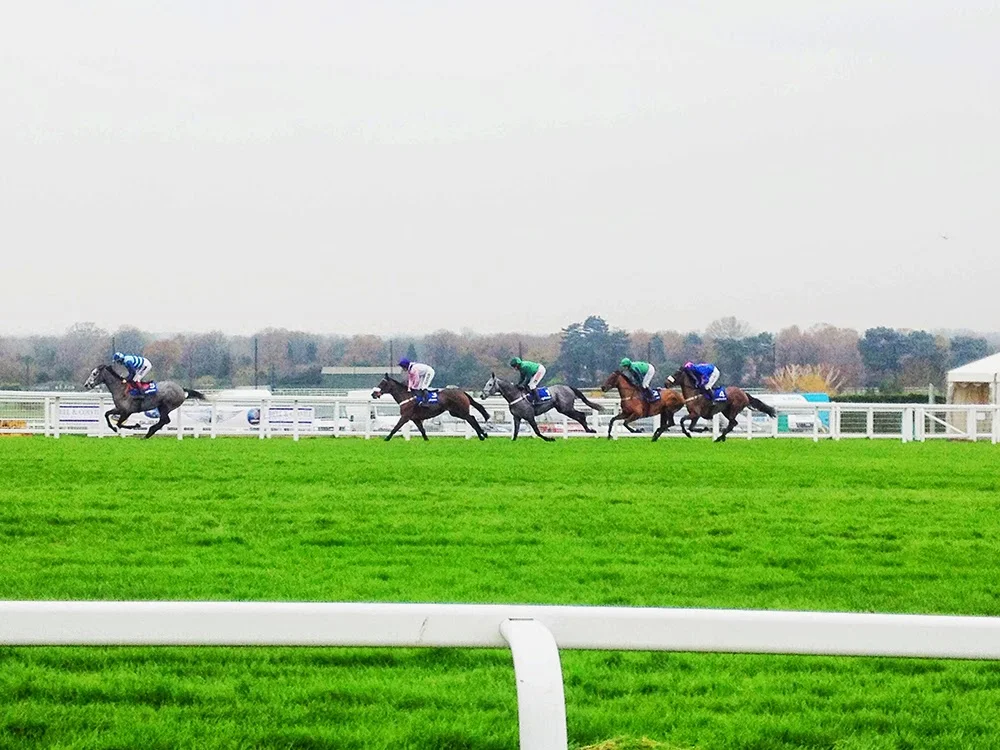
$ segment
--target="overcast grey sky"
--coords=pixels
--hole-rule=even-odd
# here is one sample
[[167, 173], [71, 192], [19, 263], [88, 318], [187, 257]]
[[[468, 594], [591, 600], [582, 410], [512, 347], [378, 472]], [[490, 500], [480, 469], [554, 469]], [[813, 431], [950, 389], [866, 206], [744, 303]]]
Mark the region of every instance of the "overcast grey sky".
[[701, 329], [714, 318], [732, 314], [763, 330], [821, 322], [863, 328], [871, 326], [996, 328], [1000, 249], [1000, 17], [996, 1], [892, 0], [739, 0], [648, 2], [206, 2], [33, 2], [6, 3], [0, 30], [0, 333], [58, 332], [81, 320], [112, 328], [131, 321], [152, 330], [249, 332], [273, 325], [319, 332], [552, 331], [594, 312], [619, 327]]

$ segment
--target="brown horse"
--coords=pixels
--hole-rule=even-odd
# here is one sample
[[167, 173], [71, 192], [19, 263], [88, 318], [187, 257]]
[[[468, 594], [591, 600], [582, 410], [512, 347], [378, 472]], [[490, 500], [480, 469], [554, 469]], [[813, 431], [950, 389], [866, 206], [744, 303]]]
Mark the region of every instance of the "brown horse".
[[643, 396], [640, 388], [633, 384], [621, 370], [616, 370], [610, 374], [600, 388], [604, 393], [617, 387], [621, 400], [620, 412], [609, 421], [608, 438], [612, 437], [612, 428], [615, 421], [621, 419], [625, 428], [634, 433], [642, 431], [633, 428], [630, 423], [638, 419], [660, 415], [660, 425], [653, 434], [652, 440], [656, 441], [662, 433], [675, 425], [673, 414], [684, 406], [684, 399], [673, 390], [665, 388], [658, 389], [661, 399], [649, 403]]
[[738, 424], [736, 417], [747, 407], [764, 413], [773, 418], [777, 415], [773, 408], [738, 387], [730, 386], [725, 388], [727, 399], [723, 402], [711, 401], [703, 395], [696, 382], [692, 373], [682, 367], [666, 379], [667, 386], [675, 383], [680, 385], [684, 401], [688, 409], [688, 416], [680, 418], [680, 425], [686, 437], [691, 437], [686, 421], [688, 421], [692, 430], [699, 418], [711, 419], [716, 413], [722, 413], [729, 421], [715, 442], [724, 442], [727, 436]]
[[400, 419], [384, 440], [389, 441], [399, 429], [410, 420], [416, 425], [424, 440], [429, 440], [422, 424], [424, 420], [432, 418], [446, 412], [457, 418], [464, 420], [472, 426], [480, 440], [485, 440], [487, 435], [470, 411], [470, 406], [475, 407], [487, 421], [490, 415], [485, 408], [463, 391], [457, 388], [447, 388], [437, 391], [438, 404], [418, 404], [414, 393], [410, 392], [405, 384], [393, 379], [387, 372], [372, 393], [373, 398], [378, 398], [385, 392], [389, 393], [400, 406]]

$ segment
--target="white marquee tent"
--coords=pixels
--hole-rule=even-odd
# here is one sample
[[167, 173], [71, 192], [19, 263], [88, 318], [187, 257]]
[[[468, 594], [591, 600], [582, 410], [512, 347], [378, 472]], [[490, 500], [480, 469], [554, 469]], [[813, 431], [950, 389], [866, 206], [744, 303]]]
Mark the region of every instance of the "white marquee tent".
[[982, 359], [963, 365], [948, 372], [948, 403], [963, 404], [998, 404], [1000, 397], [1000, 352]]

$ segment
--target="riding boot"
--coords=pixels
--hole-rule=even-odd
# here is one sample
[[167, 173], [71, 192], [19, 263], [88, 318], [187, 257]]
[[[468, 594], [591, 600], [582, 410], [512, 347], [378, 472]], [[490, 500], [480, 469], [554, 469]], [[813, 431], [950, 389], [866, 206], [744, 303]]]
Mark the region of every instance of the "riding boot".
[[710, 404], [713, 403], [713, 397], [711, 392], [708, 388], [702, 387], [700, 389], [702, 394], [707, 400]]

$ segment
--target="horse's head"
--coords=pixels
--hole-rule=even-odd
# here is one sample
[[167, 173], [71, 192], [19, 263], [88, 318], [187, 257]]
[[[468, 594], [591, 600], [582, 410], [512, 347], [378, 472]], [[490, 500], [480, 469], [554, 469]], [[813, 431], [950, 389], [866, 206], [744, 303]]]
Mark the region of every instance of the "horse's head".
[[622, 376], [621, 370], [612, 371], [601, 386], [602, 392], [606, 392], [617, 387], [619, 380]]
[[485, 399], [495, 394], [499, 393], [499, 380], [495, 373], [491, 373], [491, 377], [484, 386], [481, 393], [481, 398]]
[[391, 379], [388, 373], [385, 373], [383, 378], [373, 390], [370, 397], [377, 399], [380, 398], [383, 392], [389, 390], [391, 393], [390, 385]]
[[102, 370], [105, 370], [105, 365], [100, 365], [93, 369], [83, 385], [84, 390], [91, 390], [102, 382], [101, 376]]
[[665, 387], [671, 387], [677, 385], [682, 385], [690, 377], [688, 371], [683, 366], [665, 379]]

